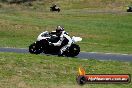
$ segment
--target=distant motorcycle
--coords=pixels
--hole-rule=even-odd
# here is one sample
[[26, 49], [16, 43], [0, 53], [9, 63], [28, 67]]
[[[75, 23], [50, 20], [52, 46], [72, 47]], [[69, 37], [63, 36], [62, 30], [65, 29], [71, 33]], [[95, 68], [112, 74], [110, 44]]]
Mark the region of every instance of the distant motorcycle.
[[52, 6], [51, 8], [50, 6], [50, 11], [53, 11], [51, 12], [55, 11], [60, 12], [60, 8], [56, 6], [57, 7]]
[[[37, 41], [30, 45], [29, 48], [29, 52], [32, 54], [39, 54], [43, 52], [43, 53], [48, 54], [59, 54], [60, 50], [65, 44], [65, 42], [62, 43], [61, 46], [56, 46], [50, 45], [49, 41], [50, 42], [54, 43], [57, 42], [59, 39], [58, 35], [57, 37], [56, 34], [48, 32], [49, 31], [44, 31], [46, 32], [43, 32], [38, 36]], [[82, 38], [73, 36], [71, 39], [72, 39], [72, 43], [70, 47], [66, 49], [66, 50], [63, 54], [64, 56], [73, 57], [78, 55], [80, 51], [80, 49], [79, 45], [75, 44], [77, 42], [82, 41]]]
[[132, 12], [132, 7], [129, 6], [127, 9], [127, 12]]

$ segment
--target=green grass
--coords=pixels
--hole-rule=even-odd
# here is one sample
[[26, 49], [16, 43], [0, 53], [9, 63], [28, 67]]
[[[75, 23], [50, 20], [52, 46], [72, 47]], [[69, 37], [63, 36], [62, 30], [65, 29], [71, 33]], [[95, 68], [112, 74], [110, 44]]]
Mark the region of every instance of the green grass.
[[[70, 3], [66, 0], [61, 1], [59, 0], [53, 1], [55, 2], [61, 6], [63, 10], [59, 13], [55, 13], [49, 12], [49, 8], [48, 8], [51, 4], [51, 0], [44, 2], [45, 1], [41, 1], [33, 2], [33, 7], [29, 7], [24, 4], [20, 5], [14, 5], [2, 4], [2, 6], [0, 9], [0, 43], [0, 47], [14, 47], [27, 48], [31, 43], [35, 41], [39, 33], [46, 30], [51, 31], [51, 30], [55, 30], [56, 25], [62, 25], [64, 26], [66, 31], [68, 31], [71, 36], [73, 35], [82, 37], [83, 41], [79, 43], [80, 46], [82, 51], [95, 52], [106, 52], [121, 53], [125, 53], [132, 54], [132, 32], [131, 27], [132, 29], [131, 21], [132, 23], [132, 17], [131, 19], [132, 14], [121, 12], [123, 13], [88, 13], [89, 9], [90, 11], [92, 10], [96, 11], [100, 10], [104, 10], [104, 7], [109, 7], [105, 9], [108, 10], [115, 10], [113, 8], [115, 8], [118, 12], [120, 6], [121, 11], [125, 10], [127, 9], [123, 9], [126, 5], [132, 4], [129, 0], [127, 1], [119, 0], [121, 1], [113, 0], [108, 1], [106, 0], [97, 0], [93, 2], [92, 0], [87, 0], [73, 1]], [[112, 5], [112, 8], [110, 7], [108, 5]], [[98, 2], [98, 4], [94, 4]]]
[[83, 66], [88, 74], [131, 74], [132, 76], [132, 63], [130, 62], [110, 61], [100, 61], [92, 59], [85, 59], [83, 60], [75, 58], [70, 58], [51, 56], [37, 55], [25, 54], [5, 53], [0, 53], [0, 87], [3, 88], [82, 88], [80, 87], [87, 88], [131, 88], [132, 84], [132, 83], [128, 84], [88, 84], [83, 86], [79, 86], [76, 82], [76, 77], [78, 73], [78, 68], [79, 66]]
[[132, 28], [131, 22], [132, 22], [131, 16], [132, 16], [131, 14], [78, 14], [73, 13], [69, 14], [63, 13], [56, 14], [58, 13], [51, 13], [47, 12], [47, 13], [40, 12], [36, 13], [31, 11], [30, 12], [26, 11], [9, 11], [5, 12], [1, 10], [2, 11], [0, 15], [0, 43], [1, 41], [0, 47], [20, 47], [24, 48], [29, 46], [33, 41], [35, 41], [39, 33], [46, 30], [50, 31], [55, 29], [56, 25], [60, 24], [64, 26], [65, 30], [69, 32], [69, 34], [79, 36], [83, 38], [83, 40], [80, 44], [82, 51], [90, 51], [107, 52], [111, 52], [128, 53], [132, 53], [132, 40], [131, 42], [132, 36], [132, 32], [131, 28]]
[[[0, 47], [8, 47], [27, 48], [31, 43], [35, 41], [39, 33], [46, 30], [50, 31], [55, 29], [56, 25], [63, 25], [66, 31], [68, 31], [71, 36], [73, 35], [82, 37], [83, 41], [79, 43], [82, 51], [94, 52], [100, 52], [127, 53], [132, 54], [132, 24], [131, 26], [132, 18], [132, 14], [122, 12], [120, 13], [89, 13], [89, 11], [101, 11], [105, 10], [114, 11], [126, 11], [125, 7], [131, 4], [130, 0], [125, 1], [123, 0], [71, 0], [70, 2], [67, 0], [55, 0], [52, 2], [52, 0], [45, 0], [45, 2], [42, 0], [34, 2], [32, 7], [26, 6], [26, 3], [21, 5], [12, 5], [0, 3], [1, 7], [0, 8]], [[91, 84], [80, 86], [76, 83], [76, 77], [78, 73], [78, 68], [81, 64], [85, 68], [86, 72], [90, 74], [111, 74], [109, 73], [118, 74], [125, 74], [127, 73], [132, 75], [132, 62], [108, 61], [99, 61], [91, 58], [87, 60], [81, 60], [77, 58], [71, 58], [51, 56], [35, 55], [26, 54], [4, 53], [0, 53], [0, 88], [60, 88], [118, 88], [131, 88], [132, 83], [128, 84]], [[49, 12], [49, 7], [53, 3], [57, 3], [63, 10], [59, 13], [55, 13]]]

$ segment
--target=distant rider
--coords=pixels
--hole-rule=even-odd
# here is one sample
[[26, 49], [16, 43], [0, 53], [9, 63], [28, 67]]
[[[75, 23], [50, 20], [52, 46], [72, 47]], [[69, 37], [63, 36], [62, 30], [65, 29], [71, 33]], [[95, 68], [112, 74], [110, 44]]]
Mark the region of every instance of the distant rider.
[[55, 9], [57, 6], [56, 4], [53, 4], [52, 7], [53, 8]]
[[51, 43], [55, 46], [62, 46], [62, 48], [60, 50], [59, 55], [62, 56], [64, 51], [66, 51], [67, 48], [71, 46], [72, 40], [70, 36], [69, 36], [67, 32], [65, 32], [63, 27], [59, 26], [57, 26], [56, 33], [56, 34], [59, 38], [59, 41], [55, 43]]

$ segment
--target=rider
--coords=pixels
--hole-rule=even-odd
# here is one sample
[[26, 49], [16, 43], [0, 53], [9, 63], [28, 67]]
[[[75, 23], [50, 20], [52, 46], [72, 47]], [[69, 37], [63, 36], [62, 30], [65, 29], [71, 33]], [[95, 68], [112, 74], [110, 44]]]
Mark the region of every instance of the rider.
[[56, 6], [58, 5], [54, 4], [53, 3], [52, 8], [56, 8]]
[[59, 55], [63, 55], [63, 52], [66, 51], [67, 48], [71, 46], [72, 40], [68, 34], [69, 33], [65, 32], [63, 27], [59, 26], [57, 26], [56, 33], [56, 35], [60, 37], [58, 42], [56, 43], [51, 43], [55, 46], [62, 46], [62, 48], [60, 50]]

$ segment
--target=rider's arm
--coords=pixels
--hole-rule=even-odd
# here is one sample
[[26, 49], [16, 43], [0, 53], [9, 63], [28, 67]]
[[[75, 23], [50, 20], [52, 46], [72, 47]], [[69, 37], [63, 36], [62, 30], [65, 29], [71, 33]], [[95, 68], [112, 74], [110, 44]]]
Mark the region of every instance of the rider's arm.
[[60, 46], [63, 40], [63, 36], [60, 36], [60, 40], [56, 43], [53, 43], [54, 46]]
[[64, 33], [63, 31], [60, 37], [60, 39], [57, 43], [53, 43], [54, 46], [60, 46], [63, 40], [64, 34]]
[[56, 43], [53, 43], [55, 47], [56, 46], [60, 46], [65, 36], [66, 40], [67, 38], [69, 42], [67, 43], [72, 43], [72, 39], [70, 38], [71, 37], [65, 34], [64, 34], [60, 36], [60, 40]]

